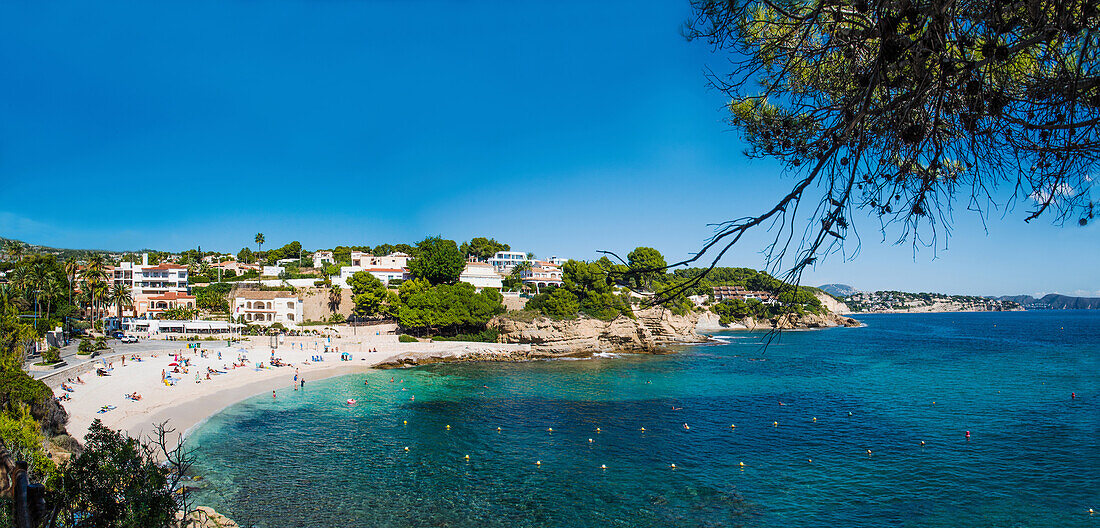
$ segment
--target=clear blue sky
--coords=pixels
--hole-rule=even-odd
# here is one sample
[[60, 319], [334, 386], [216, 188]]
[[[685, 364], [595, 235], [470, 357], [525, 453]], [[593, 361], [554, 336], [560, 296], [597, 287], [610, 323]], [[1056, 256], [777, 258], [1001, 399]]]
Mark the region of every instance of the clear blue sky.
[[[0, 8], [0, 152], [0, 235], [60, 247], [238, 250], [262, 230], [271, 246], [299, 239], [307, 249], [415, 240], [433, 233], [460, 240], [485, 234], [541, 255], [595, 258], [599, 249], [625, 252], [638, 245], [656, 246], [670, 259], [688, 256], [712, 231], [706, 224], [760, 212], [792, 183], [770, 163], [744, 159], [738, 136], [723, 123], [722, 96], [706, 88], [702, 69], [723, 64], [701, 43], [685, 43], [678, 28], [690, 12], [686, 1], [628, 2], [210, 2], [189, 0], [184, 2], [4, 2]], [[862, 223], [863, 251], [853, 262], [832, 257], [805, 275], [804, 283], [845, 282], [861, 289], [896, 289], [983, 294], [1055, 292], [1100, 295], [1100, 229], [1024, 224], [1021, 209], [991, 223], [987, 235], [974, 215], [959, 210], [949, 248], [936, 253], [883, 243], [873, 221]], [[763, 235], [731, 254], [723, 264], [762, 267]]]

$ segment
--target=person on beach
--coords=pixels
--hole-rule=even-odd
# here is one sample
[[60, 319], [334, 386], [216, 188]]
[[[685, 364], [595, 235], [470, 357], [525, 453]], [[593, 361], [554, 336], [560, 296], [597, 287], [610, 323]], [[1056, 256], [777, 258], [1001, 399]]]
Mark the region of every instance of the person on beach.
[[277, 398], [276, 397], [276, 391], [274, 390], [273, 389], [272, 394], [273, 399]]

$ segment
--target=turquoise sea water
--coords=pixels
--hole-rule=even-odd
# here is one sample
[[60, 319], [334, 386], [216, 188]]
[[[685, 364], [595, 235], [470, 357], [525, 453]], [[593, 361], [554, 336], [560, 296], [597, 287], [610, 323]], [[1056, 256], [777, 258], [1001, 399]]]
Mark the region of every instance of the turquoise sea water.
[[867, 327], [783, 333], [779, 341], [762, 350], [758, 334], [728, 332], [729, 344], [686, 347], [672, 355], [526, 363], [455, 364], [354, 375], [307, 384], [305, 391], [280, 390], [276, 400], [265, 394], [229, 407], [198, 428], [190, 438], [200, 457], [195, 471], [205, 477], [198, 500], [240, 521], [266, 527], [333, 526], [566, 526], [932, 526], [1047, 527], [1100, 526], [1100, 515], [1088, 516], [1088, 507], [1100, 511], [1100, 312], [1036, 312], [861, 316]]

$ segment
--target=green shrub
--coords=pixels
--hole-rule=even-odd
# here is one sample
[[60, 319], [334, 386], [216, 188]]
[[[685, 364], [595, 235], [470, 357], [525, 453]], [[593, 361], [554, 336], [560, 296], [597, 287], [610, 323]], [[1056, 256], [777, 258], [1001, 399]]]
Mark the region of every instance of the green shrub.
[[83, 355], [87, 355], [91, 353], [96, 350], [95, 345], [90, 339], [85, 338], [81, 340], [78, 346], [78, 354]]
[[409, 335], [405, 334], [401, 334], [399, 337], [399, 342], [405, 343], [418, 342], [418, 339]]
[[95, 350], [104, 350], [109, 348], [106, 342], [106, 338], [102, 336], [96, 338], [95, 343]]
[[39, 482], [56, 470], [56, 466], [48, 457], [42, 447], [44, 438], [41, 432], [41, 426], [31, 415], [26, 405], [18, 405], [10, 412], [0, 412], [0, 437], [4, 438], [7, 445], [19, 459], [29, 460], [31, 467], [31, 479]]
[[42, 364], [52, 364], [60, 362], [60, 349], [57, 347], [49, 347], [42, 355]]
[[500, 335], [499, 331], [495, 329], [487, 329], [489, 328], [477, 333], [459, 334], [452, 337], [441, 337], [439, 336], [433, 337], [433, 340], [442, 341], [457, 341], [480, 342], [496, 343]]

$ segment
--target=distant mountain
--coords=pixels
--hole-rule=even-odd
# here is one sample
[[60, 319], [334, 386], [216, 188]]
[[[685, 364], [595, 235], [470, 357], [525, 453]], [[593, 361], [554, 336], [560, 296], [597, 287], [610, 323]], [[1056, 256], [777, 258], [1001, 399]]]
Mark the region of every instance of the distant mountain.
[[846, 297], [860, 292], [858, 290], [846, 284], [826, 284], [818, 287], [818, 288], [835, 297]]
[[1079, 297], [1054, 294], [1048, 294], [1038, 299], [1028, 295], [1018, 296], [1002, 296], [997, 299], [1017, 302], [1022, 305], [1027, 309], [1100, 309], [1100, 298]]

